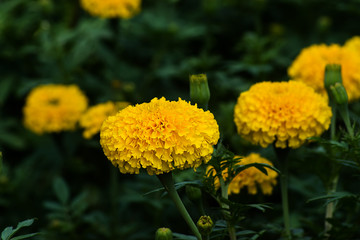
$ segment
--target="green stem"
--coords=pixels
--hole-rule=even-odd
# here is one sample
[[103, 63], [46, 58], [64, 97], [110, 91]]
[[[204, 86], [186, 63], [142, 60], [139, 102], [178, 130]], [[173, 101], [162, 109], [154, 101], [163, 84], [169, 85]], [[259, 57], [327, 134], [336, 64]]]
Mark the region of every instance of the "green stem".
[[330, 105], [332, 109], [332, 115], [330, 129], [331, 140], [335, 140], [336, 136], [336, 113], [337, 113], [336, 109], [336, 105], [331, 102], [331, 99], [330, 101]]
[[[328, 238], [329, 236], [328, 232], [331, 230], [332, 226], [333, 225], [326, 220], [328, 219], [332, 219], [335, 211], [336, 206], [336, 202], [331, 202], [326, 205], [325, 220], [325, 233]], [[332, 180], [329, 188], [327, 193], [328, 195], [332, 194], [336, 192], [337, 185], [339, 177], [338, 173]]]
[[[324, 222], [325, 227], [324, 232], [325, 230], [325, 237], [328, 238], [330, 237], [329, 232], [331, 230], [332, 226], [327, 220], [333, 218], [333, 217], [335, 210], [336, 204], [335, 202], [331, 202], [326, 205], [325, 216], [325, 224]], [[333, 115], [331, 120], [331, 124], [330, 129], [331, 127], [330, 138], [332, 140], [336, 140], [336, 129], [337, 107], [331, 100], [330, 102], [331, 106]], [[339, 169], [337, 169], [331, 174], [329, 175], [333, 176], [330, 179], [330, 183], [327, 187], [327, 194], [331, 194], [335, 192], [336, 191], [339, 175]], [[329, 152], [333, 168], [336, 168], [335, 162], [333, 160], [336, 154], [333, 148], [329, 148]], [[344, 120], [345, 124], [349, 132], [350, 121], [347, 122], [344, 118]], [[348, 133], [353, 137], [353, 134], [352, 129], [350, 126], [351, 132]], [[340, 114], [343, 115], [344, 113], [339, 109]], [[348, 117], [347, 120], [349, 120]]]
[[288, 161], [287, 157], [288, 155], [289, 149], [285, 149], [275, 148], [275, 151], [277, 155], [278, 160], [279, 168], [281, 172], [280, 179], [280, 183], [282, 202], [283, 216], [285, 231], [285, 239], [290, 240], [291, 240], [290, 221], [289, 207], [288, 198]]
[[282, 170], [282, 173], [280, 179], [280, 183], [282, 200], [283, 214], [285, 229], [286, 239], [291, 239], [290, 226], [289, 208], [288, 199], [288, 170], [287, 161], [286, 161]]
[[202, 240], [201, 234], [193, 221], [185, 207], [176, 190], [174, 184], [172, 176], [172, 172], [171, 172], [163, 174], [157, 175], [158, 178], [165, 188], [175, 204], [178, 210], [190, 228], [191, 230], [198, 240]]
[[[236, 231], [234, 225], [227, 219], [229, 219], [228, 214], [229, 216], [228, 210], [229, 212], [229, 208], [228, 204], [223, 202], [224, 201], [219, 201], [224, 215], [227, 222], [227, 226], [230, 240], [236, 240]], [[221, 197], [227, 200], [228, 198], [228, 190], [229, 184], [226, 184], [223, 178], [219, 176], [221, 189]]]

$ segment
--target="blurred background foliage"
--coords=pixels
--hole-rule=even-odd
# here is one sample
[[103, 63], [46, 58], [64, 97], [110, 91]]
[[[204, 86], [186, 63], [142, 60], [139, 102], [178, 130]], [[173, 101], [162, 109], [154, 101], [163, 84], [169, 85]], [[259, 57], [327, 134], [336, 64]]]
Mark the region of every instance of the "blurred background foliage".
[[[220, 125], [223, 144], [236, 154], [244, 155], [256, 150], [271, 160], [275, 158], [271, 148], [260, 149], [245, 142], [237, 135], [233, 120], [233, 108], [239, 94], [258, 81], [287, 81], [287, 68], [301, 49], [315, 43], [343, 43], [352, 36], [359, 35], [360, 0], [337, 1], [315, 0], [255, 0], [247, 1], [225, 0], [144, 0], [140, 14], [128, 20], [95, 18], [82, 10], [78, 1], [62, 0], [1, 0], [0, 5], [0, 148], [3, 156], [0, 171], [0, 230], [26, 219], [38, 218], [28, 232], [41, 232], [36, 239], [153, 239], [156, 228], [166, 226], [176, 232], [190, 234], [170, 201], [161, 191], [149, 192], [161, 186], [156, 177], [145, 175], [121, 175], [103, 155], [97, 137], [87, 141], [81, 137], [81, 130], [38, 136], [24, 128], [22, 110], [27, 95], [34, 86], [47, 83], [77, 84], [86, 94], [91, 105], [109, 100], [139, 103], [163, 96], [174, 101], [179, 97], [189, 100], [189, 74], [207, 73], [211, 94], [209, 107]], [[290, 169], [290, 206], [295, 239], [322, 239], [324, 201], [307, 201], [324, 193], [324, 171], [327, 165], [325, 148], [315, 144], [293, 151]], [[249, 196], [245, 191], [231, 199], [243, 203], [268, 203], [272, 208], [263, 212], [256, 209], [246, 209], [242, 223], [243, 239], [278, 239], [282, 229], [280, 191], [277, 187], [272, 196]], [[340, 191], [356, 193], [342, 198], [339, 209], [334, 219], [333, 239], [360, 239], [359, 224], [359, 167], [343, 160], [342, 177], [339, 187]], [[205, 194], [206, 209], [214, 220], [220, 219], [213, 199]], [[176, 181], [199, 180], [199, 175], [190, 170], [175, 174]], [[360, 156], [358, 140], [343, 149], [352, 160]], [[200, 213], [187, 197], [182, 187], [180, 192], [194, 219], [198, 219]], [[353, 120], [359, 122], [360, 105], [354, 102], [350, 107]], [[221, 231], [221, 221], [216, 228]]]

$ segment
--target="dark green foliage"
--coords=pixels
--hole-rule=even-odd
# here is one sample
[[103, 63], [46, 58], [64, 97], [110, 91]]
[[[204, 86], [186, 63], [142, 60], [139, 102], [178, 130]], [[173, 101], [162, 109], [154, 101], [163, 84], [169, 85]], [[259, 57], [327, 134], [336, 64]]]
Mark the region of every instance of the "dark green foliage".
[[[233, 109], [239, 94], [260, 81], [288, 81], [287, 68], [304, 47], [319, 43], [343, 43], [352, 36], [359, 34], [360, 4], [358, 0], [339, 1], [311, 0], [255, 0], [249, 1], [227, 0], [143, 0], [141, 13], [131, 19], [101, 19], [91, 16], [82, 9], [78, 0], [0, 0], [0, 153], [0, 227], [2, 240], [30, 239], [51, 240], [75, 240], [110, 239], [143, 240], [154, 239], [156, 229], [163, 226], [172, 229], [174, 239], [194, 240], [191, 233], [155, 176], [148, 176], [145, 171], [138, 175], [122, 175], [105, 157], [100, 146], [98, 135], [90, 140], [82, 139], [82, 130], [37, 136], [24, 127], [22, 110], [28, 92], [36, 86], [49, 83], [76, 84], [84, 91], [92, 105], [110, 100], [140, 103], [163, 96], [171, 100], [181, 99], [190, 100], [189, 75], [203, 73], [207, 75], [211, 96], [208, 106], [218, 122], [222, 140], [216, 147], [210, 164], [215, 168], [218, 178], [222, 169], [230, 168], [228, 181], [245, 168], [256, 167], [265, 174], [269, 169], [278, 170], [265, 164], [235, 165], [242, 160], [234, 157], [256, 152], [274, 162], [277, 157], [272, 147], [264, 149], [252, 145], [237, 135], [233, 119]], [[324, 239], [325, 204], [336, 203], [334, 218], [327, 220], [334, 226], [329, 233], [334, 240], [360, 239], [360, 133], [358, 129], [360, 122], [360, 102], [349, 103], [350, 122], [354, 124], [355, 136], [350, 137], [341, 118], [336, 121], [336, 137], [331, 140], [328, 132], [302, 147], [291, 152], [289, 156], [289, 197], [293, 240], [313, 240]], [[248, 195], [246, 190], [225, 200], [214, 187], [214, 176], [205, 177], [205, 165], [196, 170], [174, 171], [175, 186], [194, 220], [203, 215], [210, 215], [215, 225], [209, 239], [219, 240], [228, 239], [227, 224], [234, 224], [238, 240], [282, 239], [283, 228], [280, 189], [277, 184], [272, 195]], [[186, 185], [201, 191], [199, 199], [191, 200], [186, 195]], [[336, 192], [326, 193], [332, 180], [339, 173], [339, 180]], [[225, 210], [221, 204], [229, 205]]]

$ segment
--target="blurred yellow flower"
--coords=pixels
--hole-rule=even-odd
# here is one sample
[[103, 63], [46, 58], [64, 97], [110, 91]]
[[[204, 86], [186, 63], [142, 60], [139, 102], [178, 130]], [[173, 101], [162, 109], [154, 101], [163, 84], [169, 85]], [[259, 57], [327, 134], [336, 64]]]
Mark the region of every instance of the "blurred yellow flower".
[[114, 115], [120, 110], [128, 106], [130, 104], [127, 102], [115, 102], [108, 101], [108, 102], [95, 105], [96, 106], [89, 107], [87, 111], [81, 116], [79, 123], [82, 128], [84, 128], [83, 137], [87, 139], [91, 138], [96, 134], [100, 132], [101, 125], [108, 116]]
[[360, 54], [360, 36], [355, 36], [351, 38], [346, 41], [344, 45], [345, 48], [349, 48], [355, 51], [356, 51], [357, 54]]
[[[342, 71], [342, 76], [343, 84], [349, 96], [349, 102], [360, 98], [360, 73], [359, 69], [360, 63], [360, 53], [348, 47], [342, 47], [336, 44], [328, 45], [323, 44], [319, 45], [313, 45], [302, 50], [289, 68], [288, 71], [289, 76], [294, 80], [302, 81], [313, 88], [318, 92], [322, 94], [327, 94], [324, 85], [324, 78], [325, 66], [328, 64], [337, 64], [341, 65]], [[348, 42], [348, 45], [355, 45], [355, 43]]]
[[140, 12], [141, 4], [141, 0], [81, 0], [81, 6], [92, 15], [104, 18], [121, 18], [128, 19]]
[[169, 172], [175, 169], [195, 168], [209, 161], [213, 151], [213, 147], [217, 142], [219, 138], [219, 131], [217, 123], [212, 113], [208, 111], [205, 112], [194, 105], [180, 99], [177, 101], [168, 101], [164, 98], [159, 99], [155, 98], [149, 103], [145, 103], [127, 107], [113, 116], [108, 117], [104, 122], [101, 128], [100, 135], [100, 140], [104, 153], [114, 166], [118, 167], [121, 173], [138, 174], [141, 168], [146, 169], [149, 174], [160, 174]]
[[[233, 178], [230, 183], [228, 189], [228, 194], [236, 194], [240, 193], [240, 190], [247, 186], [248, 193], [253, 195], [257, 194], [257, 187], [260, 187], [262, 193], [268, 195], [272, 194], [273, 188], [277, 183], [277, 179], [278, 173], [273, 170], [266, 168], [268, 174], [267, 175], [262, 172], [255, 167], [251, 167], [242, 171]], [[256, 153], [252, 153], [246, 157], [240, 159], [240, 161], [235, 165], [245, 165], [253, 163], [263, 163], [272, 166], [274, 165], [268, 160], [262, 157]], [[207, 166], [207, 174], [211, 174], [214, 176], [217, 174], [212, 166]], [[222, 177], [223, 177], [225, 181], [228, 177], [228, 169], [224, 169], [222, 173]], [[214, 183], [216, 189], [220, 188], [220, 182], [217, 176]], [[240, 158], [237, 155], [236, 158]]]
[[287, 82], [262, 82], [254, 85], [247, 91], [240, 94], [234, 110], [234, 120], [239, 134], [244, 138], [255, 144], [260, 144], [263, 148], [274, 142], [276, 147], [283, 148], [289, 147], [294, 148], [300, 147], [308, 137], [318, 136], [329, 127], [332, 115], [331, 108], [328, 106], [327, 101], [324, 97], [318, 94], [311, 88], [301, 82], [295, 81]]
[[24, 125], [32, 131], [38, 134], [71, 130], [75, 129], [76, 124], [87, 107], [88, 101], [83, 92], [75, 85], [64, 85], [51, 84], [47, 85], [40, 85], [32, 90], [27, 97], [25, 105], [23, 109], [24, 115]]

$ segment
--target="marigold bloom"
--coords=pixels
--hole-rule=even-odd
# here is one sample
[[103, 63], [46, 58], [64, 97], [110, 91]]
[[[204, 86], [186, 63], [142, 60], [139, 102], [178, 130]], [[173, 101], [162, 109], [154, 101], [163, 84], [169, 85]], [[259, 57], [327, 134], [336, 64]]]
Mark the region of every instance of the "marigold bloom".
[[118, 17], [121, 18], [128, 19], [140, 12], [141, 0], [81, 0], [81, 6], [92, 15], [104, 18], [114, 18]]
[[287, 82], [263, 82], [255, 84], [247, 91], [240, 94], [234, 110], [234, 120], [239, 134], [244, 138], [255, 144], [260, 144], [263, 148], [274, 142], [276, 147], [283, 148], [289, 147], [293, 148], [297, 148], [304, 143], [307, 138], [320, 135], [325, 130], [329, 127], [332, 114], [331, 109], [327, 104], [327, 100], [322, 96], [318, 94], [311, 88], [301, 82], [295, 81]]
[[32, 90], [27, 97], [25, 106], [23, 110], [24, 114], [24, 125], [32, 131], [38, 134], [71, 130], [75, 129], [76, 124], [87, 107], [88, 101], [83, 92], [75, 85], [64, 85], [51, 84], [47, 85], [40, 85]]
[[346, 48], [353, 49], [351, 50], [358, 52], [356, 53], [360, 54], [360, 36], [355, 36], [349, 39], [345, 42], [344, 47]]
[[348, 94], [350, 101], [360, 98], [360, 73], [359, 69], [360, 63], [360, 54], [348, 47], [342, 47], [336, 44], [328, 46], [324, 44], [319, 45], [313, 45], [302, 50], [300, 54], [296, 58], [288, 70], [288, 74], [292, 79], [302, 81], [313, 88], [318, 92], [325, 95], [326, 91], [324, 85], [324, 78], [325, 66], [328, 64], [337, 64], [341, 65], [342, 71], [342, 76], [343, 84]]
[[79, 123], [82, 128], [84, 128], [83, 137], [87, 139], [91, 138], [96, 134], [100, 132], [101, 125], [108, 116], [114, 115], [120, 110], [128, 106], [130, 104], [127, 102], [115, 102], [108, 101], [108, 102], [95, 105], [96, 106], [89, 107], [87, 111], [84, 113], [80, 119]]
[[[273, 188], [277, 183], [277, 179], [278, 173], [266, 167], [267, 175], [265, 174], [255, 167], [251, 167], [242, 171], [233, 178], [229, 185], [228, 190], [228, 194], [236, 194], [240, 193], [240, 190], [247, 186], [248, 193], [253, 195], [257, 194], [257, 187], [259, 186], [263, 194], [269, 195], [272, 194]], [[235, 165], [245, 165], [253, 163], [264, 163], [273, 166], [273, 164], [268, 160], [262, 157], [256, 153], [252, 153], [246, 157], [240, 159], [240, 161]], [[208, 166], [206, 173], [216, 175], [216, 173], [212, 166]], [[218, 178], [216, 176], [214, 184], [217, 190], [221, 186]], [[228, 176], [228, 169], [224, 169], [222, 173], [222, 177], [226, 180]], [[236, 158], [240, 158], [237, 155]]]
[[195, 168], [209, 161], [213, 151], [213, 147], [217, 142], [219, 138], [219, 131], [217, 123], [212, 113], [208, 111], [205, 112], [194, 105], [180, 99], [177, 101], [168, 101], [164, 98], [159, 99], [155, 98], [149, 103], [145, 103], [127, 107], [113, 116], [108, 117], [104, 122], [101, 128], [100, 135], [100, 142], [107, 157], [113, 165], [118, 167], [121, 173], [138, 174], [141, 168], [145, 168], [150, 175], [166, 173], [175, 169]]

